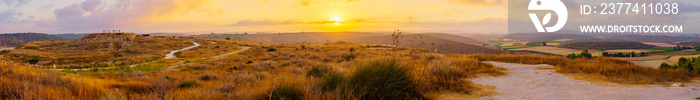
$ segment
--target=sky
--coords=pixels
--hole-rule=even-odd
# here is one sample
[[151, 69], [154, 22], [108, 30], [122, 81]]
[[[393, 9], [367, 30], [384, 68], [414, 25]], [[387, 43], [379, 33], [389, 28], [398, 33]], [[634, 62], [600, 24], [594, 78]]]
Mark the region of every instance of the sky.
[[[0, 33], [31, 32], [37, 32], [53, 34], [72, 33], [93, 33], [105, 30], [120, 30], [124, 32], [147, 33], [241, 33], [246, 32], [250, 33], [265, 32], [271, 33], [282, 32], [390, 32], [394, 30], [401, 30], [405, 32], [480, 33], [501, 33], [516, 32], [520, 29], [527, 30], [533, 30], [530, 20], [516, 21], [517, 17], [509, 16], [509, 12], [526, 12], [528, 9], [509, 9], [508, 0], [0, 0]], [[700, 33], [700, 8], [700, 3], [695, 0], [561, 0], [569, 9], [569, 21], [563, 30], [576, 30], [580, 24], [664, 24], [685, 25], [684, 32], [689, 33]], [[672, 15], [602, 15], [582, 16], [578, 14], [580, 4], [589, 4], [596, 5], [602, 2], [629, 2], [638, 3], [673, 2], [681, 4], [680, 14]]]
[[507, 2], [503, 0], [1, 0], [0, 5], [0, 33], [29, 32], [37, 32], [53, 34], [72, 33], [92, 33], [104, 30], [120, 30], [124, 32], [149, 33], [164, 32], [193, 32], [198, 33], [221, 32], [340, 32], [348, 31], [367, 32], [401, 30], [407, 32], [435, 32], [458, 33], [507, 33]]

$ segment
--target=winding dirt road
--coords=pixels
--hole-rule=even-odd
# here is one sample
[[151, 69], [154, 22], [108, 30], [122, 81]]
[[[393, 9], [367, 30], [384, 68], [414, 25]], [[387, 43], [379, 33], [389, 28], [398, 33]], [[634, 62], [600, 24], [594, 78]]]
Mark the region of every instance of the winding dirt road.
[[167, 56], [163, 58], [166, 59], [173, 59], [177, 58], [175, 55], [175, 53], [186, 50], [201, 46], [200, 44], [196, 42], [191, 42], [196, 45], [188, 47], [178, 50], [174, 50], [169, 52], [171, 53], [165, 55]]
[[643, 100], [649, 99], [654, 100], [691, 100], [700, 97], [700, 87], [696, 86], [688, 87], [664, 87], [656, 85], [640, 86], [625, 86], [612, 84], [610, 85], [598, 85], [583, 81], [570, 78], [570, 76], [566, 76], [556, 73], [554, 69], [535, 69], [539, 67], [552, 67], [549, 65], [525, 65], [508, 63], [494, 62], [485, 62], [490, 63], [498, 67], [506, 68], [510, 73], [504, 77], [484, 77], [471, 80], [478, 84], [495, 86], [500, 95], [498, 95], [487, 97], [483, 97], [480, 99], [513, 100], [528, 100], [532, 99], [536, 100], [540, 100], [544, 99], [549, 100], [610, 100], [626, 100], [631, 99], [638, 100], [642, 99]]

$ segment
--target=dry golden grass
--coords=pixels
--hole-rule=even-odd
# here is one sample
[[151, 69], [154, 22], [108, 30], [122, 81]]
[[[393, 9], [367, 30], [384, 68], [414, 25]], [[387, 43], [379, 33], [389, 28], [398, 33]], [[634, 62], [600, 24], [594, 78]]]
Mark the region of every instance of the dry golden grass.
[[[478, 97], [497, 94], [492, 87], [472, 83], [467, 79], [483, 76], [497, 76], [506, 74], [505, 70], [480, 61], [497, 61], [532, 64], [548, 64], [557, 66], [557, 72], [564, 73], [583, 74], [595, 76], [606, 81], [637, 84], [678, 81], [688, 81], [692, 76], [686, 72], [679, 70], [660, 70], [632, 65], [626, 61], [603, 58], [591, 60], [580, 59], [572, 60], [560, 57], [535, 55], [446, 55], [407, 48], [395, 49], [373, 49], [365, 47], [360, 44], [345, 43], [307, 44], [257, 43], [252, 42], [236, 41], [236, 44], [250, 46], [249, 50], [218, 59], [199, 59], [203, 57], [218, 55], [210, 51], [235, 51], [240, 49], [236, 45], [224, 44], [234, 41], [212, 40], [196, 40], [203, 43], [210, 41], [220, 41], [215, 44], [202, 44], [208, 47], [220, 44], [222, 50], [208, 48], [198, 49], [182, 52], [209, 52], [204, 56], [194, 56], [176, 59], [163, 60], [132, 68], [124, 67], [79, 71], [67, 71], [59, 72], [38, 70], [14, 63], [0, 63], [0, 94], [12, 94], [12, 96], [1, 96], [10, 99], [147, 99], [228, 99], [241, 100], [283, 98], [292, 99], [296, 98], [317, 100], [322, 99], [343, 99], [381, 98], [383, 97], [368, 97], [362, 93], [354, 92], [348, 84], [350, 80], [355, 81], [368, 81], [362, 78], [356, 78], [361, 71], [366, 71], [368, 62], [379, 62], [382, 66], [382, 59], [393, 59], [401, 69], [405, 69], [407, 77], [403, 82], [409, 82], [413, 86], [409, 92], [402, 92], [406, 99], [478, 99]], [[165, 67], [175, 65], [180, 62], [184, 63], [172, 71], [164, 70]], [[324, 70], [313, 71], [315, 67]], [[42, 91], [40, 92], [23, 92], [25, 91]], [[388, 73], [374, 73], [383, 75]]]

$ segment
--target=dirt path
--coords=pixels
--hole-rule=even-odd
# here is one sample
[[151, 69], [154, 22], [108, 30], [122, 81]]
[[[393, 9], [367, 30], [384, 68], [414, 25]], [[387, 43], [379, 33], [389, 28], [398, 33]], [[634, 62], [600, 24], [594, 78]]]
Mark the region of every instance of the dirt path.
[[188, 47], [178, 50], [169, 51], [171, 52], [165, 56], [167, 57], [163, 57], [166, 59], [173, 59], [177, 58], [175, 55], [175, 53], [186, 50], [201, 46], [200, 44], [196, 42], [191, 42], [195, 44], [196, 45]]
[[532, 99], [538, 100], [542, 99], [563, 100], [568, 100], [572, 99], [577, 100], [588, 100], [611, 99], [617, 100], [622, 99], [641, 99], [664, 100], [691, 100], [700, 97], [700, 87], [663, 87], [655, 85], [643, 86], [624, 86], [612, 84], [610, 86], [593, 84], [580, 80], [573, 79], [568, 76], [566, 76], [556, 73], [554, 69], [535, 69], [539, 67], [552, 67], [549, 65], [525, 65], [508, 63], [494, 62], [485, 62], [490, 63], [498, 67], [506, 68], [510, 72], [507, 76], [501, 77], [484, 77], [471, 80], [478, 84], [488, 85], [497, 87], [495, 90], [501, 95], [497, 95], [488, 97], [483, 97], [480, 99], [489, 99], [504, 100], [523, 99], [527, 100]]
[[[208, 59], [206, 58], [220, 59], [226, 57], [226, 56], [242, 52], [247, 50], [251, 47], [243, 46], [242, 45], [242, 49], [237, 51], [232, 52], [225, 54], [215, 56], [211, 57], [199, 58], [200, 59]], [[186, 65], [184, 63], [184, 61], [180, 61], [182, 62], [179, 62], [175, 65], [167, 67], [166, 70], [167, 71], [175, 71], [178, 66]]]

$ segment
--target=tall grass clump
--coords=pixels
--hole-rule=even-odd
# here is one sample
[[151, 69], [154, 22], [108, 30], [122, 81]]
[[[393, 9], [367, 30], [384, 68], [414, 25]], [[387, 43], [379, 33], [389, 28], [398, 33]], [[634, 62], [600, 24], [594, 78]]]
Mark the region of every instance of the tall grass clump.
[[331, 71], [330, 67], [326, 66], [322, 66], [318, 65], [320, 66], [315, 66], [310, 69], [307, 74], [309, 75], [307, 76], [321, 77], [325, 74], [330, 72]]
[[399, 99], [409, 99], [422, 98], [422, 95], [417, 92], [417, 84], [414, 83], [408, 70], [406, 66], [400, 63], [394, 59], [386, 59], [386, 58], [368, 62], [368, 63], [360, 65], [353, 74], [349, 78], [347, 87], [347, 92], [350, 92], [360, 99], [369, 100], [376, 100]]
[[342, 74], [333, 72], [331, 72], [326, 74], [321, 77], [322, 78], [322, 82], [320, 83], [321, 89], [321, 90], [326, 91], [332, 91], [336, 89], [341, 86], [342, 83], [346, 80], [344, 76]]
[[285, 84], [283, 83], [269, 90], [265, 93], [263, 94], [259, 94], [257, 97], [257, 99], [262, 100], [303, 100], [305, 96], [305, 91], [299, 87], [291, 84]]

